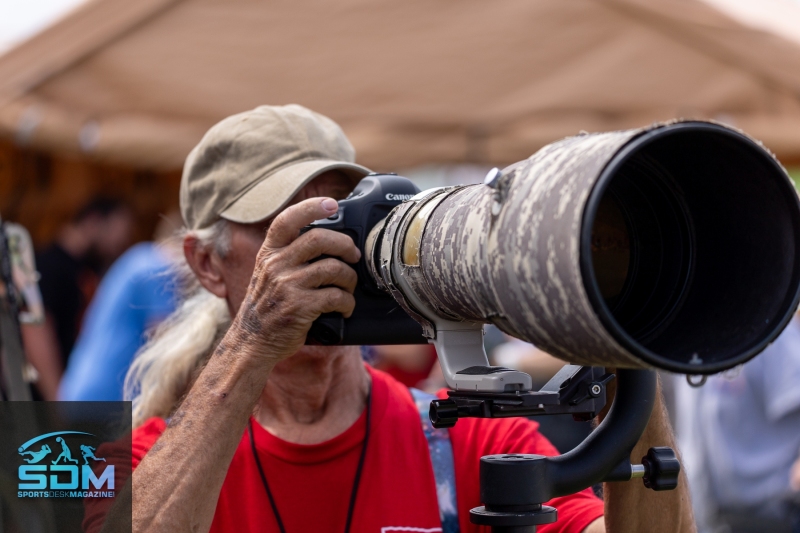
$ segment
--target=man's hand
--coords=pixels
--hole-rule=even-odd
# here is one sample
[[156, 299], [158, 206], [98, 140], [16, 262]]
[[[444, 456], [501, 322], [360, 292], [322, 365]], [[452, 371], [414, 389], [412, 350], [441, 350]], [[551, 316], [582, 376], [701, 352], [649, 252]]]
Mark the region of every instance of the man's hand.
[[[300, 235], [301, 229], [316, 220], [328, 217], [337, 211], [338, 203], [331, 198], [311, 198], [287, 208], [273, 220], [256, 260], [255, 269], [243, 303], [223, 343], [241, 346], [249, 354], [268, 357], [273, 364], [295, 353], [305, 342], [306, 335], [313, 321], [322, 313], [339, 312], [346, 317], [351, 316], [355, 303], [352, 295], [357, 282], [356, 272], [344, 262], [356, 263], [362, 256], [352, 239], [344, 234], [324, 229], [315, 229]], [[332, 257], [308, 263], [323, 254]]]
[[[340, 312], [347, 316], [351, 314], [355, 303], [352, 295], [357, 279], [355, 271], [343, 261], [354, 263], [360, 259], [360, 253], [350, 237], [330, 230], [315, 229], [300, 236], [300, 230], [315, 220], [327, 217], [336, 212], [338, 203], [328, 198], [311, 198], [287, 208], [274, 219], [258, 252], [252, 277], [239, 310], [230, 328], [181, 404], [172, 416], [166, 430], [132, 475], [132, 530], [136, 532], [209, 531], [218, 497], [230, 463], [253, 409], [275, 364], [295, 353], [302, 347], [311, 324], [323, 312]], [[126, 525], [122, 520], [109, 529], [118, 530]], [[308, 261], [323, 255], [333, 256], [313, 263]]]

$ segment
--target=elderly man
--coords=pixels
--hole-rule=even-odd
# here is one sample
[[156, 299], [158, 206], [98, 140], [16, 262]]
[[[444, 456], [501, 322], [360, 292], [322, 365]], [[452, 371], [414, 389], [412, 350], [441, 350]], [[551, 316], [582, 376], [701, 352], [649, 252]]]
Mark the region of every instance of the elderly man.
[[[449, 431], [446, 454], [453, 464], [455, 484], [441, 483], [434, 471], [419, 412], [408, 389], [382, 373], [364, 366], [357, 347], [304, 346], [308, 328], [321, 313], [340, 312], [348, 317], [356, 304], [352, 295], [357, 276], [351, 267], [362, 255], [348, 236], [320, 228], [301, 235], [302, 227], [337, 212], [337, 204], [369, 170], [354, 164], [354, 151], [336, 123], [297, 105], [281, 107], [264, 106], [226, 119], [212, 128], [188, 157], [181, 186], [181, 210], [188, 229], [183, 246], [192, 284], [182, 307], [165, 323], [135, 364], [127, 383], [135, 393], [132, 490], [133, 531], [259, 531], [302, 532], [479, 531], [469, 521], [468, 509], [480, 505], [478, 468], [481, 455], [512, 452], [551, 454], [558, 452], [537, 432], [537, 424], [523, 419], [464, 419]], [[588, 490], [552, 502], [559, 510], [559, 521], [539, 529], [543, 532], [592, 532], [690, 531], [694, 530], [685, 481], [676, 492], [654, 494], [635, 482], [607, 486], [604, 504]], [[634, 457], [638, 459], [650, 445], [675, 445], [663, 409], [659, 404]], [[87, 530], [98, 529], [103, 517], [89, 509]]]

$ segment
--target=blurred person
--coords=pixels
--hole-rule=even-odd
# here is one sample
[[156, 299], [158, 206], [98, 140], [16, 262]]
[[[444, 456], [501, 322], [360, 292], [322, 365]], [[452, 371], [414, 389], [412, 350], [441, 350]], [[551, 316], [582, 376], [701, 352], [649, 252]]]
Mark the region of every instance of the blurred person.
[[[187, 295], [133, 362], [125, 388], [134, 399], [133, 474], [117, 497], [88, 499], [84, 530], [183, 531], [351, 531], [409, 530], [422, 531], [479, 531], [469, 520], [469, 509], [480, 504], [478, 464], [482, 455], [512, 451], [553, 455], [557, 451], [538, 433], [536, 424], [524, 419], [463, 419], [452, 429], [438, 433], [447, 445], [439, 449], [452, 466], [442, 483], [434, 470], [423, 424], [430, 424], [415, 402], [416, 393], [363, 362], [358, 346], [305, 346], [310, 324], [323, 312], [352, 313], [357, 275], [351, 267], [362, 255], [349, 236], [321, 228], [300, 234], [305, 225], [336, 213], [338, 204], [370, 170], [354, 164], [354, 150], [336, 123], [301, 106], [264, 106], [226, 119], [211, 128], [186, 160], [181, 186], [181, 209], [187, 229], [183, 242]], [[655, 494], [632, 482], [608, 488], [605, 505], [588, 490], [553, 500], [559, 511], [559, 522], [541, 527], [540, 532], [629, 532], [694, 531], [684, 481], [676, 491]], [[653, 445], [673, 445], [662, 407], [658, 404], [634, 454]], [[132, 501], [132, 514], [122, 504]]]
[[800, 317], [795, 316], [782, 334], [761, 355], [742, 366], [738, 374], [732, 371], [709, 377], [703, 387], [695, 388], [689, 386], [683, 376], [675, 376], [676, 412], [676, 426], [701, 533], [748, 533], [753, 532], [800, 533], [798, 516], [800, 489], [800, 367]]
[[0, 220], [0, 301], [0, 402], [7, 400], [26, 401], [32, 399], [30, 384], [35, 371], [26, 360], [20, 329], [20, 324], [41, 324], [44, 319], [44, 311], [38, 286], [38, 274], [35, 269], [34, 248], [28, 231], [21, 225]]
[[36, 256], [36, 264], [40, 275], [39, 284], [45, 309], [45, 323], [40, 326], [27, 326], [23, 328], [23, 338], [27, 357], [38, 373], [37, 390], [43, 399], [52, 401], [56, 398], [59, 382], [78, 334], [83, 313], [104, 269], [129, 246], [133, 227], [132, 211], [120, 201], [108, 198], [98, 197], [87, 204], [59, 231], [54, 242]]
[[181, 225], [179, 213], [174, 212], [162, 219], [156, 229], [155, 242], [145, 242], [137, 244], [124, 253], [112, 266], [102, 280], [88, 309], [82, 328], [59, 388], [59, 399], [67, 401], [122, 401], [124, 378], [136, 352], [145, 343], [147, 330], [159, 323], [174, 310], [175, 287], [176, 281], [170, 267], [176, 255], [182, 253], [177, 239], [170, 238]]

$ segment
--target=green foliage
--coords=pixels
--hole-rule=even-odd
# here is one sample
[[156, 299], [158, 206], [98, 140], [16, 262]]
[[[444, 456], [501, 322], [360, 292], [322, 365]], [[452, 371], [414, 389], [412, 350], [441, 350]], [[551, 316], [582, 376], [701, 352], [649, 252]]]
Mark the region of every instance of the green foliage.
[[794, 180], [795, 186], [799, 191], [800, 189], [800, 168], [796, 167], [794, 168], [789, 168], [788, 171], [793, 180]]

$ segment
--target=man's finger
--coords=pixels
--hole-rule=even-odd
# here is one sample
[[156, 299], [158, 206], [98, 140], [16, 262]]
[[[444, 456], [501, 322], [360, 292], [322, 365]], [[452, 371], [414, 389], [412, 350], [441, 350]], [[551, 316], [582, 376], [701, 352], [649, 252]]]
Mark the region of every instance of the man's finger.
[[330, 287], [328, 288], [320, 289], [316, 291], [320, 305], [319, 311], [322, 313], [339, 312], [346, 318], [351, 317], [355, 304], [355, 299], [352, 294], [336, 287]]
[[283, 248], [289, 244], [297, 238], [301, 229], [314, 221], [328, 217], [335, 213], [338, 208], [338, 203], [333, 198], [321, 198], [317, 197], [305, 200], [295, 205], [288, 207], [275, 217], [268, 230], [264, 245], [269, 248]]
[[292, 244], [292, 252], [291, 263], [295, 265], [302, 264], [322, 255], [340, 257], [343, 261], [353, 264], [360, 260], [361, 254], [351, 237], [343, 233], [319, 228], [311, 230], [297, 238]]
[[333, 258], [328, 258], [323, 260], [316, 262], [300, 270], [297, 275], [301, 277], [300, 283], [306, 288], [314, 288], [330, 286], [336, 286], [350, 293], [353, 292], [357, 284], [358, 278], [354, 269], [341, 261]]

